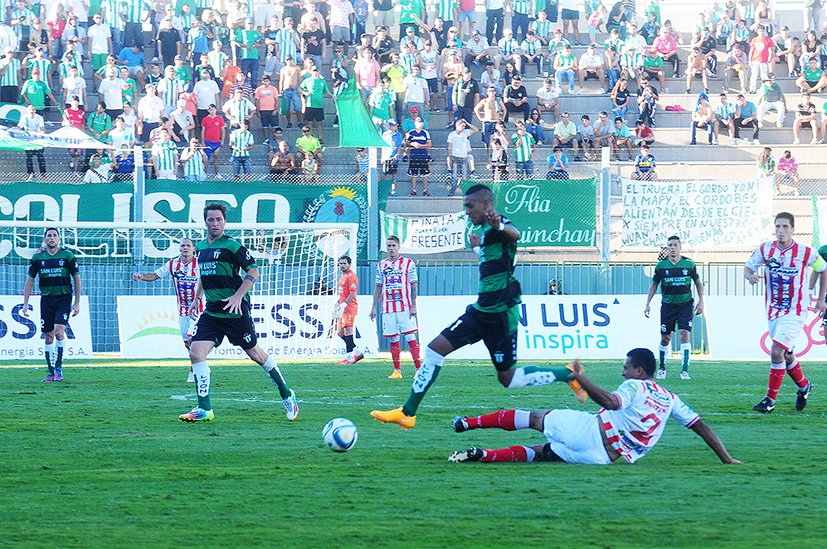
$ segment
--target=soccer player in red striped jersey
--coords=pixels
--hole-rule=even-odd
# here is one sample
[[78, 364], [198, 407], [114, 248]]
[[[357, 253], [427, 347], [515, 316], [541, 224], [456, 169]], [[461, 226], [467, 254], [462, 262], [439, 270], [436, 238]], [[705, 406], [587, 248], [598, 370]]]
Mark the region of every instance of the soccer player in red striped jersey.
[[372, 321], [377, 317], [376, 310], [381, 296], [382, 302], [382, 324], [384, 337], [389, 338], [394, 370], [389, 379], [402, 379], [400, 358], [401, 350], [400, 335], [404, 336], [410, 350], [417, 372], [421, 365], [419, 345], [416, 338], [417, 326], [417, 311], [416, 304], [418, 280], [415, 262], [400, 255], [400, 239], [396, 236], [392, 235], [387, 238], [386, 245], [388, 257], [378, 261], [375, 288], [370, 316]]
[[820, 273], [819, 293], [817, 307], [823, 316], [827, 307], [825, 297], [827, 278], [827, 263], [816, 250], [793, 240], [794, 218], [791, 213], [781, 212], [775, 218], [776, 241], [761, 244], [744, 265], [744, 277], [754, 286], [761, 278], [758, 273], [759, 267], [764, 266], [765, 297], [770, 335], [772, 339], [770, 376], [766, 397], [752, 408], [758, 412], [769, 413], [773, 411], [776, 399], [786, 371], [798, 387], [795, 408], [800, 411], [806, 406], [811, 386], [801, 370], [801, 366], [793, 351], [795, 339], [801, 334], [805, 322], [810, 301], [807, 282], [805, 276], [807, 267], [812, 267], [813, 271]]
[[[190, 318], [188, 314], [190, 306], [194, 300], [199, 274], [197, 259], [194, 254], [195, 246], [193, 241], [189, 238], [183, 238], [179, 246], [180, 256], [170, 260], [153, 272], [144, 274], [134, 273], [133, 280], [151, 282], [169, 276], [173, 278], [179, 313], [179, 326], [184, 345], [189, 350], [191, 338], [195, 332], [197, 321]], [[194, 374], [191, 367], [187, 382], [195, 382]], [[203, 302], [199, 302], [199, 313], [203, 311]]]

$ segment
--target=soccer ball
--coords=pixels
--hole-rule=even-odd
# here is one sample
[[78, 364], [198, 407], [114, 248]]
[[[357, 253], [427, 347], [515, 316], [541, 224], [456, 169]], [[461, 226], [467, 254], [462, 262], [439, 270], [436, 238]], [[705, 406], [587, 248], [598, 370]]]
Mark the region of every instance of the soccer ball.
[[342, 418], [336, 418], [327, 423], [323, 430], [323, 439], [326, 446], [335, 452], [346, 452], [355, 446], [358, 434], [355, 425], [349, 420]]

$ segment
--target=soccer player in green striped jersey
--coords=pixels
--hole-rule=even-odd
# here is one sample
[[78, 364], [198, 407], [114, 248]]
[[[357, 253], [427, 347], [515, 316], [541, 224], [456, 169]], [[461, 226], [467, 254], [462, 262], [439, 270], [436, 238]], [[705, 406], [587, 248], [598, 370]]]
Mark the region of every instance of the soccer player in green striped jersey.
[[[48, 375], [42, 382], [63, 381], [62, 361], [65, 342], [65, 332], [70, 316], [76, 316], [80, 310], [81, 280], [75, 256], [69, 251], [60, 247], [60, 234], [56, 228], [47, 228], [44, 237], [44, 248], [32, 257], [24, 287], [24, 294], [22, 311], [24, 317], [28, 317], [29, 307], [28, 303], [32, 292], [35, 277], [39, 276], [39, 283], [41, 294], [41, 328], [44, 335], [44, 353], [48, 369]], [[74, 303], [72, 299], [74, 285]]]
[[671, 339], [676, 323], [680, 334], [682, 365], [681, 379], [690, 379], [688, 370], [691, 351], [690, 337], [692, 328], [693, 300], [691, 289], [693, 281], [698, 295], [698, 301], [694, 309], [695, 316], [702, 314], [704, 307], [704, 289], [693, 261], [681, 255], [681, 242], [679, 236], [670, 236], [667, 241], [667, 257], [656, 264], [653, 280], [648, 293], [644, 314], [648, 319], [650, 311], [650, 302], [660, 284], [662, 288], [661, 321], [661, 338], [659, 350], [659, 367], [656, 377], [661, 380], [666, 378], [665, 358], [667, 353], [671, 354]]
[[428, 345], [420, 368], [413, 382], [410, 395], [404, 406], [390, 411], [372, 411], [371, 416], [384, 423], [396, 423], [404, 429], [410, 429], [416, 422], [416, 411], [426, 392], [437, 378], [445, 357], [456, 349], [482, 340], [488, 349], [500, 383], [507, 388], [542, 385], [557, 381], [565, 381], [570, 385], [581, 402], [587, 397], [579, 383], [571, 379], [573, 368], [547, 368], [531, 366], [516, 367], [517, 333], [521, 295], [520, 284], [514, 275], [516, 264], [517, 242], [520, 238], [520, 231], [508, 220], [493, 209], [493, 193], [489, 187], [478, 183], [467, 190], [464, 197], [465, 212], [472, 224], [481, 228], [482, 236], [477, 233], [471, 235], [468, 240], [479, 258], [480, 279], [478, 300]]
[[[236, 240], [223, 233], [226, 221], [226, 205], [215, 203], [204, 206], [204, 215], [208, 239], [195, 245], [200, 274], [195, 298], [189, 312], [190, 318], [198, 318], [197, 328], [191, 342], [190, 357], [196, 380], [198, 405], [189, 412], [178, 416], [183, 422], [211, 421], [214, 417], [210, 401], [210, 370], [206, 360], [208, 353], [227, 337], [231, 344], [241, 347], [253, 361], [260, 365], [278, 388], [288, 419], [292, 421], [297, 417], [299, 410], [293, 390], [288, 386], [274, 360], [258, 345], [256, 331], [251, 317], [249, 292], [259, 277], [257, 266], [249, 250]], [[199, 310], [198, 303], [203, 294], [206, 301], [205, 311], [198, 317]]]

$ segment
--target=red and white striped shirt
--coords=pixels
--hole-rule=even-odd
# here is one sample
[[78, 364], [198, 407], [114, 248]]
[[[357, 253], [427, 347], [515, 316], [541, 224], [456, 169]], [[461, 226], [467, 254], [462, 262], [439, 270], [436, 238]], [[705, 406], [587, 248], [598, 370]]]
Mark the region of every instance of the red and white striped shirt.
[[772, 320], [784, 315], [806, 316], [809, 304], [808, 282], [805, 276], [808, 265], [818, 272], [822, 272], [827, 268], [827, 264], [814, 248], [793, 241], [789, 247], [782, 250], [776, 242], [765, 242], [757, 248], [745, 265], [756, 273], [764, 265], [765, 297], [768, 319]]
[[411, 307], [411, 285], [418, 282], [416, 266], [413, 260], [400, 256], [393, 260], [387, 258], [379, 260], [375, 282], [377, 286], [382, 286], [382, 313], [389, 313], [409, 311]]
[[[153, 273], [160, 278], [171, 276], [174, 280], [174, 286], [180, 315], [186, 316], [195, 297], [195, 292], [200, 274], [197, 262], [197, 258], [193, 257], [189, 262], [184, 262], [180, 256], [167, 262]], [[203, 301], [199, 305], [199, 312], [203, 312]]]

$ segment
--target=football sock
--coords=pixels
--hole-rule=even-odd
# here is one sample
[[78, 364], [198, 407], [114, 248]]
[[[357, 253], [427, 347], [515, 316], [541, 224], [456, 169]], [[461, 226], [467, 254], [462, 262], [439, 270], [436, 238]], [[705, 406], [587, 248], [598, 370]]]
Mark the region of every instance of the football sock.
[[420, 348], [419, 344], [414, 334], [407, 334], [412, 337], [409, 340], [407, 335], [406, 337], [407, 343], [416, 369], [421, 368]]
[[505, 410], [475, 417], [466, 418], [469, 429], [484, 428], [499, 428], [504, 430], [511, 431], [528, 428], [529, 424], [530, 412], [523, 410]]
[[44, 353], [49, 373], [52, 374], [54, 373], [54, 366], [53, 359], [55, 356], [55, 343], [49, 344], [44, 344]]
[[515, 388], [529, 386], [535, 386], [548, 384], [557, 381], [567, 381], [568, 377], [572, 372], [566, 368], [551, 368], [532, 366], [526, 366], [513, 369], [513, 376], [507, 388]]
[[286, 398], [290, 396], [290, 389], [287, 385], [281, 373], [272, 356], [268, 356], [267, 360], [261, 366], [278, 388], [281, 398]]
[[793, 363], [787, 367], [787, 374], [791, 377], [798, 387], [802, 389], [807, 387], [808, 381], [801, 370], [801, 366], [796, 356]]
[[414, 416], [418, 407], [429, 388], [437, 378], [444, 361], [444, 357], [428, 346], [425, 352], [424, 362], [413, 381], [410, 396], [402, 408], [403, 413], [408, 416]]
[[659, 345], [659, 368], [665, 370], [666, 366], [665, 362], [667, 353], [670, 352], [670, 345]]
[[681, 343], [680, 347], [682, 360], [682, 371], [688, 371], [690, 359], [691, 347], [691, 343]]
[[392, 357], [393, 365], [394, 369], [399, 370], [401, 369], [400, 355], [401, 353], [401, 346], [399, 341], [395, 341], [390, 343], [390, 349]]
[[513, 446], [505, 449], [489, 450], [485, 450], [486, 454], [481, 460], [483, 462], [532, 462], [536, 453], [532, 448], [524, 446]]
[[768, 390], [766, 396], [775, 401], [782, 383], [786, 370], [784, 361], [781, 363], [772, 363], [769, 378]]
[[62, 362], [65, 344], [65, 338], [62, 340], [55, 339], [56, 352], [55, 369], [62, 368]]
[[343, 335], [342, 338], [344, 341], [346, 345], [346, 351], [349, 355], [354, 350], [355, 346], [353, 335]]
[[193, 363], [192, 368], [196, 378], [196, 387], [198, 399], [198, 406], [204, 410], [211, 410], [209, 391], [210, 387], [210, 369], [206, 361]]

